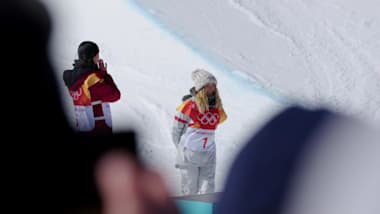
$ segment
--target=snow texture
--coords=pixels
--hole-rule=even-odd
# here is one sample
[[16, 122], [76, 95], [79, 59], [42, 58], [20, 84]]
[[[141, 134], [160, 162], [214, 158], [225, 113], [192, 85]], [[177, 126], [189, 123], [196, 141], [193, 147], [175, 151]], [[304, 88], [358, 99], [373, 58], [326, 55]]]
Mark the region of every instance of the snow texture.
[[200, 50], [220, 63], [224, 64], [234, 70], [238, 70], [247, 74], [266, 90], [299, 104], [313, 108], [322, 106], [378, 125], [380, 121], [380, 39], [380, 26], [379, 1], [375, 0], [279, 0], [197, 0], [187, 1], [165, 0], [136, 0], [137, 4], [149, 12], [164, 25], [171, 29], [190, 45]]

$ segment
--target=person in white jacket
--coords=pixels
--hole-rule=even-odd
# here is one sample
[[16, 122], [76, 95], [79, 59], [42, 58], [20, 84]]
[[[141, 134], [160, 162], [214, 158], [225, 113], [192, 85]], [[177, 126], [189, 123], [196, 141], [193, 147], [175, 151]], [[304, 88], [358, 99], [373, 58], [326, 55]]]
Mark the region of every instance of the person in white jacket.
[[181, 180], [182, 194], [187, 195], [202, 194], [214, 192], [215, 180], [216, 151], [215, 138], [215, 131], [220, 123], [224, 122], [228, 116], [224, 111], [221, 99], [217, 87], [217, 81], [214, 75], [203, 69], [198, 69], [192, 72], [192, 78], [194, 82], [194, 86], [191, 90], [191, 95], [184, 98], [182, 104], [177, 108], [177, 112], [174, 119], [172, 134], [173, 141], [178, 151], [176, 164], [175, 166], [181, 170]]

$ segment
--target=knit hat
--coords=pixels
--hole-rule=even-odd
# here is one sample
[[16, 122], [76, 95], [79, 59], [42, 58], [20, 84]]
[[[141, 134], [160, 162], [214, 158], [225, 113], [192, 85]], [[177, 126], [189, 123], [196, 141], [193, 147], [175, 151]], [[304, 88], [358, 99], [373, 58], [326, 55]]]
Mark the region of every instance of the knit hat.
[[208, 84], [211, 83], [217, 84], [217, 81], [214, 75], [203, 69], [197, 69], [192, 72], [192, 79], [194, 82], [195, 90], [198, 91]]
[[93, 59], [99, 52], [99, 48], [98, 48], [97, 44], [91, 41], [85, 41], [81, 43], [78, 48], [78, 56], [80, 60], [85, 61], [89, 61]]

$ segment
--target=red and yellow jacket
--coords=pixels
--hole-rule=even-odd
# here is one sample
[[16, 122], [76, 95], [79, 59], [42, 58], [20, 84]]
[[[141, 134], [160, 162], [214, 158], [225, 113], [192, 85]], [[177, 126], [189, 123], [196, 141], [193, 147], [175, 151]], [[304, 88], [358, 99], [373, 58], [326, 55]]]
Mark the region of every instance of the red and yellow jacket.
[[90, 132], [95, 134], [110, 133], [112, 132], [112, 120], [109, 102], [114, 102], [120, 99], [120, 92], [112, 78], [107, 72], [94, 69], [76, 69], [72, 70], [68, 70], [64, 72], [64, 80], [66, 85], [73, 100], [75, 110], [76, 126], [79, 132]]

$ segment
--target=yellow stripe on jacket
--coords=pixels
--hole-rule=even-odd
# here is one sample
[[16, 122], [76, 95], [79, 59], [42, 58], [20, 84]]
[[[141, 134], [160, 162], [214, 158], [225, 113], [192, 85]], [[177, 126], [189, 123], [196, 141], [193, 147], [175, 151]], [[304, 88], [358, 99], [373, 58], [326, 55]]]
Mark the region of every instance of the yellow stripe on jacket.
[[98, 77], [96, 73], [93, 73], [88, 76], [84, 82], [82, 87], [83, 87], [85, 95], [89, 98], [91, 99], [91, 94], [90, 96], [89, 88], [99, 82], [104, 81]]

